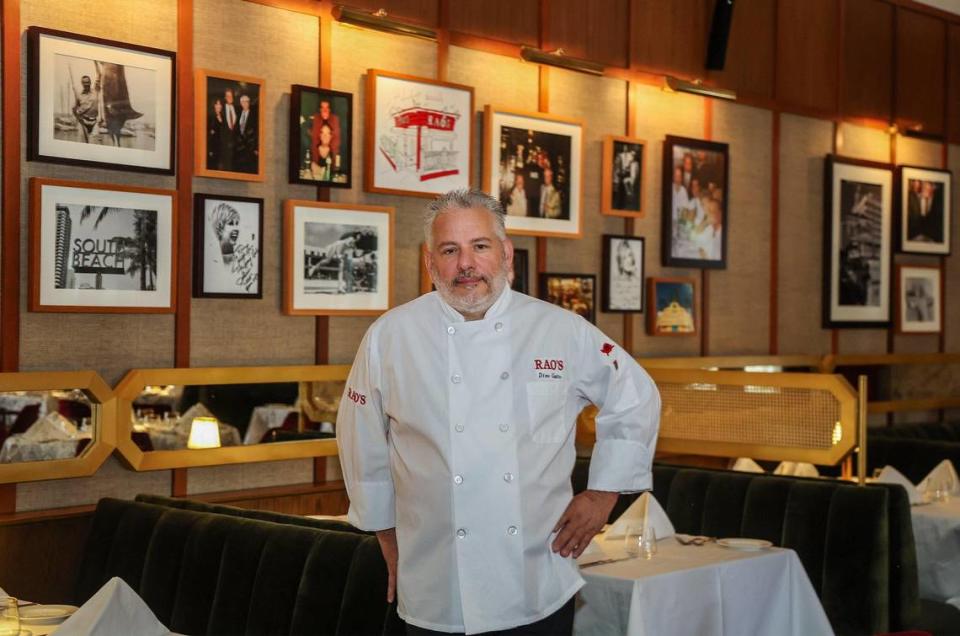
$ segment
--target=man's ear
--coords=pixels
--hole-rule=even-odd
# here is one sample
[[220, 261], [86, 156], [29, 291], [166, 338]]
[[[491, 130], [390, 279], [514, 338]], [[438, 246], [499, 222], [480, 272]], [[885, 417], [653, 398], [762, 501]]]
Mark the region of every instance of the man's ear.
[[503, 245], [505, 260], [511, 271], [513, 267], [514, 250], [514, 246], [511, 240], [508, 238], [503, 241]]
[[[425, 242], [421, 246], [421, 250], [423, 254], [423, 261], [425, 265], [426, 270], [432, 281], [433, 275], [432, 251], [429, 246]], [[434, 284], [437, 282], [433, 280]]]

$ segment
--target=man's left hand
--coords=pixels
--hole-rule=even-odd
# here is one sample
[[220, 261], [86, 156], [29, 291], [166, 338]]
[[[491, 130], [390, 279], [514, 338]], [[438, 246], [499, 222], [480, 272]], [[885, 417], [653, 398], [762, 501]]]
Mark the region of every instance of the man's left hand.
[[620, 493], [588, 490], [575, 496], [567, 507], [554, 529], [557, 534], [551, 546], [554, 552], [558, 552], [564, 557], [572, 556], [577, 559], [588, 545], [593, 537], [603, 529]]

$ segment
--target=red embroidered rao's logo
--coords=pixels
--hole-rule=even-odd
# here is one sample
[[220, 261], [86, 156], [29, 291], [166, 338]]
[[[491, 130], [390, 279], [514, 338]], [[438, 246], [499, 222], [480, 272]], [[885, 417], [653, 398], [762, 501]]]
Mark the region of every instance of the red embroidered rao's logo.
[[557, 370], [562, 371], [564, 368], [564, 364], [563, 360], [555, 359], [535, 359], [535, 370]]
[[610, 343], [604, 343], [601, 348], [601, 353], [602, 353], [609, 356], [612, 351], [613, 351], [614, 347], [614, 345]]
[[351, 388], [348, 388], [347, 397], [355, 403], [359, 405], [366, 405], [366, 396], [362, 394], [357, 392]]

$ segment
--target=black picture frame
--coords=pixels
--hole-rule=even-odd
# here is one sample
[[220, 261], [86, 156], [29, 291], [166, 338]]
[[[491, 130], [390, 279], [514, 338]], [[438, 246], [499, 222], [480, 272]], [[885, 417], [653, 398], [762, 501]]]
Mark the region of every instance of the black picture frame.
[[[288, 183], [335, 188], [351, 188], [353, 180], [353, 95], [350, 93], [301, 85], [291, 85], [291, 93], [289, 129]], [[308, 170], [305, 164], [308, 151], [312, 156], [313, 113], [303, 111], [304, 102], [311, 102], [317, 100], [317, 109], [322, 101], [329, 100], [333, 120], [339, 129], [339, 174], [344, 177], [340, 179], [307, 178]], [[304, 134], [309, 128], [312, 140], [304, 147]]]
[[514, 291], [529, 295], [529, 251], [525, 249], [514, 249], [513, 263], [514, 279], [511, 286]]
[[[827, 154], [825, 159], [823, 192], [824, 204], [822, 263], [822, 328], [884, 328], [891, 325], [893, 310], [893, 242], [892, 238], [894, 183], [893, 165]], [[880, 226], [878, 235], [871, 229]], [[854, 219], [854, 207], [860, 220]], [[845, 204], [851, 209], [845, 213]], [[874, 276], [878, 277], [874, 288]], [[840, 188], [833, 187], [839, 182]]]
[[[895, 233], [899, 252], [907, 254], [946, 256], [951, 254], [951, 238], [953, 231], [952, 172], [948, 170], [909, 165], [898, 165], [896, 169], [895, 191], [896, 223]], [[924, 230], [922, 221], [916, 225], [914, 220], [920, 213], [920, 201], [911, 190], [911, 186], [930, 181], [934, 188], [932, 206], [939, 219], [939, 224], [934, 218], [931, 234], [939, 234], [939, 241], [925, 238], [917, 240], [911, 234]]]
[[[592, 323], [596, 323], [597, 290], [596, 275], [584, 273], [559, 273], [545, 272], [538, 275], [538, 295], [540, 299], [578, 314]], [[589, 282], [589, 296], [590, 302], [586, 312], [579, 309], [560, 295], [560, 290], [551, 290], [553, 281], [559, 281], [555, 284], [562, 286], [564, 279], [578, 282], [582, 288], [584, 282]]]
[[[667, 135], [663, 145], [662, 176], [662, 213], [661, 258], [663, 266], [708, 269], [725, 269], [727, 257], [727, 237], [729, 233], [728, 203], [729, 199], [729, 144], [683, 137]], [[697, 246], [694, 239], [679, 239], [680, 227], [675, 228], [673, 181], [677, 150], [691, 150], [681, 156], [680, 165], [684, 202], [688, 197], [687, 192], [693, 190], [695, 180], [699, 188], [699, 180], [708, 180], [707, 189], [714, 194], [707, 198], [710, 203], [710, 211], [699, 205], [689, 208], [690, 213], [704, 217], [698, 221], [692, 218], [687, 224], [697, 228], [711, 221], [711, 215], [720, 214], [719, 233], [719, 243], [716, 237], [716, 224], [698, 230], [699, 240], [714, 253], [719, 247], [719, 258], [705, 257], [695, 258], [688, 255], [695, 248], [704, 253], [703, 247]], [[693, 153], [718, 153], [722, 161], [717, 175], [718, 168], [716, 158], [705, 162], [700, 166], [693, 165]], [[685, 166], [686, 154], [690, 154], [691, 166]], [[675, 203], [682, 210], [688, 209], [680, 200]], [[713, 241], [707, 233], [713, 229]], [[716, 202], [717, 195], [721, 201]]]
[[[603, 234], [602, 239], [603, 267], [601, 305], [602, 311], [608, 313], [640, 313], [644, 312], [645, 248], [645, 238], [636, 236]], [[628, 257], [633, 259], [634, 270], [630, 270]], [[635, 243], [639, 252], [639, 259], [633, 249]], [[628, 252], [620, 250], [625, 244]], [[632, 304], [621, 301], [634, 300]], [[625, 294], [627, 299], [619, 298]]]
[[[176, 52], [36, 26], [31, 26], [27, 28], [28, 61], [27, 102], [27, 160], [58, 164], [166, 175], [175, 175], [176, 139], [177, 122], [176, 113]], [[84, 134], [84, 125], [77, 120], [72, 122], [66, 119], [54, 122], [51, 136], [41, 134], [41, 121], [56, 120], [56, 105], [41, 108], [41, 93], [48, 92], [52, 98], [53, 89], [41, 84], [41, 80], [54, 83], [58, 80], [52, 69], [43, 67], [41, 46], [45, 38], [61, 42], [61, 46], [76, 43], [93, 47], [107, 47], [145, 56], [144, 60], [153, 57], [159, 67], [169, 68], [169, 82], [162, 82], [169, 91], [169, 100], [159, 99], [157, 114], [169, 128], [164, 136], [160, 129], [161, 121], [155, 121], [154, 139], [165, 139], [168, 150], [158, 149], [152, 159], [156, 165], [137, 164], [136, 161], [146, 162], [146, 158], [133, 158], [129, 152], [121, 152], [116, 161], [82, 157], [84, 148], [92, 149], [85, 154], [92, 156], [103, 154], [98, 150], [108, 144], [79, 143], [72, 147], [73, 140], [57, 139], [57, 125], [64, 129], [72, 126]], [[144, 127], [138, 127], [137, 131], [130, 131], [126, 123], [137, 120], [141, 114], [118, 123], [117, 139], [150, 134]], [[126, 94], [126, 107], [135, 113], [136, 103], [131, 104], [125, 72], [120, 75], [122, 82], [111, 82], [112, 87], [122, 84], [122, 89]], [[56, 155], [50, 146], [57, 146], [66, 155]], [[70, 93], [60, 96], [69, 104], [71, 100]], [[103, 135], [100, 124], [94, 124], [98, 135]], [[76, 90], [75, 78], [71, 85]], [[114, 64], [124, 69], [125, 65]], [[118, 150], [129, 150], [118, 146]], [[164, 105], [168, 112], [162, 112]]]
[[[194, 235], [193, 298], [263, 299], [263, 245], [264, 199], [260, 198], [231, 196], [197, 193], [194, 196]], [[214, 255], [208, 252], [208, 246], [217, 239], [209, 235], [210, 227], [205, 214], [207, 202], [241, 203], [248, 213], [250, 205], [256, 206], [256, 255], [256, 280], [255, 291], [246, 292], [240, 291], [211, 291], [207, 278]], [[240, 270], [233, 266], [231, 270], [233, 285], [239, 287], [255, 272], [248, 270]], [[231, 206], [242, 217], [241, 213]], [[252, 256], [248, 253], [245, 258]]]

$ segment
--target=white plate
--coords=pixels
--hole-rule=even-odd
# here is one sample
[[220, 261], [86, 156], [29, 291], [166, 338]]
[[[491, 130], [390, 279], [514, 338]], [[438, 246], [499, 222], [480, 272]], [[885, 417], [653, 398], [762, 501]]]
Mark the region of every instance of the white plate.
[[26, 624], [43, 625], [57, 624], [61, 623], [78, 610], [78, 607], [70, 605], [35, 605], [23, 607], [19, 609], [20, 618], [21, 622]]
[[731, 549], [745, 551], [758, 551], [767, 549], [774, 546], [770, 541], [745, 538], [723, 538], [716, 541], [718, 545]]

